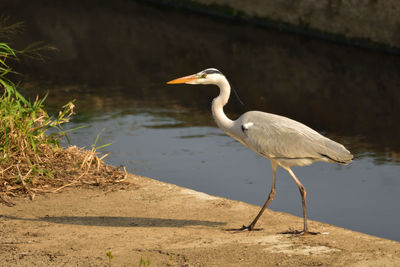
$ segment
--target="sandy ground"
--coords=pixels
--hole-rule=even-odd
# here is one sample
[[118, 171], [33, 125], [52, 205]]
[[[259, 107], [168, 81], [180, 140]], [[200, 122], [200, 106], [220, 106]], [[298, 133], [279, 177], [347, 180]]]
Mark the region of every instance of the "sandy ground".
[[267, 210], [258, 225], [263, 230], [248, 232], [236, 232], [227, 230], [248, 224], [258, 211], [259, 207], [244, 203], [212, 196], [151, 179], [131, 175], [129, 179], [130, 183], [122, 188], [110, 187], [106, 191], [96, 188], [71, 188], [59, 193], [37, 196], [35, 200], [19, 199], [14, 207], [0, 206], [0, 266], [109, 266], [110, 262], [105, 253], [112, 251], [111, 266], [139, 266], [140, 258], [151, 261], [149, 266], [400, 266], [400, 243], [375, 237], [317, 222], [310, 220], [310, 229], [322, 233], [318, 235], [296, 236], [278, 233], [292, 229], [301, 229], [303, 219], [284, 213]]

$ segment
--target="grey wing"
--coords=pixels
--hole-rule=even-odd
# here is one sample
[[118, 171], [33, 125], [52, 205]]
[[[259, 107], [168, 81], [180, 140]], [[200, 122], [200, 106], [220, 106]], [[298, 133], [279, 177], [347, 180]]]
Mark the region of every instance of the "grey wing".
[[349, 163], [353, 157], [350, 153], [344, 146], [325, 137], [305, 125], [298, 122], [282, 116], [266, 113], [253, 111], [244, 114], [241, 119], [242, 129], [245, 136], [243, 141], [251, 148], [262, 155], [269, 158], [282, 159], [305, 159], [318, 160], [325, 159], [342, 163]]

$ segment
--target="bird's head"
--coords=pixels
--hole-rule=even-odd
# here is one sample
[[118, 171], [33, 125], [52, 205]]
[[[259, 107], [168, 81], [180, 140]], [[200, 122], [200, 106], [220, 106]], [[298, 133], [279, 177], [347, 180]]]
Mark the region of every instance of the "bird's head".
[[195, 74], [175, 79], [168, 82], [166, 83], [169, 84], [179, 84], [183, 83], [190, 84], [218, 84], [218, 83], [224, 76], [220, 71], [214, 68], [209, 68], [207, 69], [202, 71]]

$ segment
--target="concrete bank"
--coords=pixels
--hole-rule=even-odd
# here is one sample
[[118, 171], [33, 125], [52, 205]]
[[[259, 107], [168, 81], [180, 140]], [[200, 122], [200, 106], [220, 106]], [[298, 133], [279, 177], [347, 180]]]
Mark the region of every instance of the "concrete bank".
[[150, 2], [169, 4], [182, 6], [196, 7], [195, 3], [200, 4], [199, 8], [204, 8], [215, 14], [219, 14], [232, 17], [243, 17], [252, 18], [261, 23], [296, 32], [301, 32], [310, 35], [315, 35], [324, 38], [357, 45], [357, 46], [387, 49], [395, 48], [394, 51], [400, 49], [400, 2], [393, 0], [366, 0], [362, 1], [322, 0], [310, 0], [288, 1], [272, 0], [268, 1], [260, 0], [251, 0], [247, 1], [235, 0], [151, 0]]
[[[0, 206], [0, 266], [110, 266], [138, 266], [141, 258], [150, 261], [150, 266], [400, 266], [400, 243], [356, 232], [310, 220], [310, 230], [321, 232], [319, 235], [296, 236], [279, 233], [287, 230], [300, 229], [302, 225], [302, 218], [279, 212], [267, 210], [259, 222], [260, 231], [244, 232], [228, 231], [249, 222], [258, 211], [259, 207], [240, 202], [213, 196], [147, 178], [131, 175], [128, 184], [103, 191], [95, 188], [71, 188], [61, 193], [39, 196], [33, 201], [20, 199], [14, 207]], [[114, 257], [110, 260], [105, 254], [110, 251]]]

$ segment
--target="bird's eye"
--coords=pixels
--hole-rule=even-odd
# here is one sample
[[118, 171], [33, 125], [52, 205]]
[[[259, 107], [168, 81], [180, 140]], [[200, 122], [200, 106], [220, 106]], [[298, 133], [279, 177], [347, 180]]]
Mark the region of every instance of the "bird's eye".
[[207, 76], [206, 72], [205, 74], [204, 72], [201, 76], [201, 78], [206, 78]]

